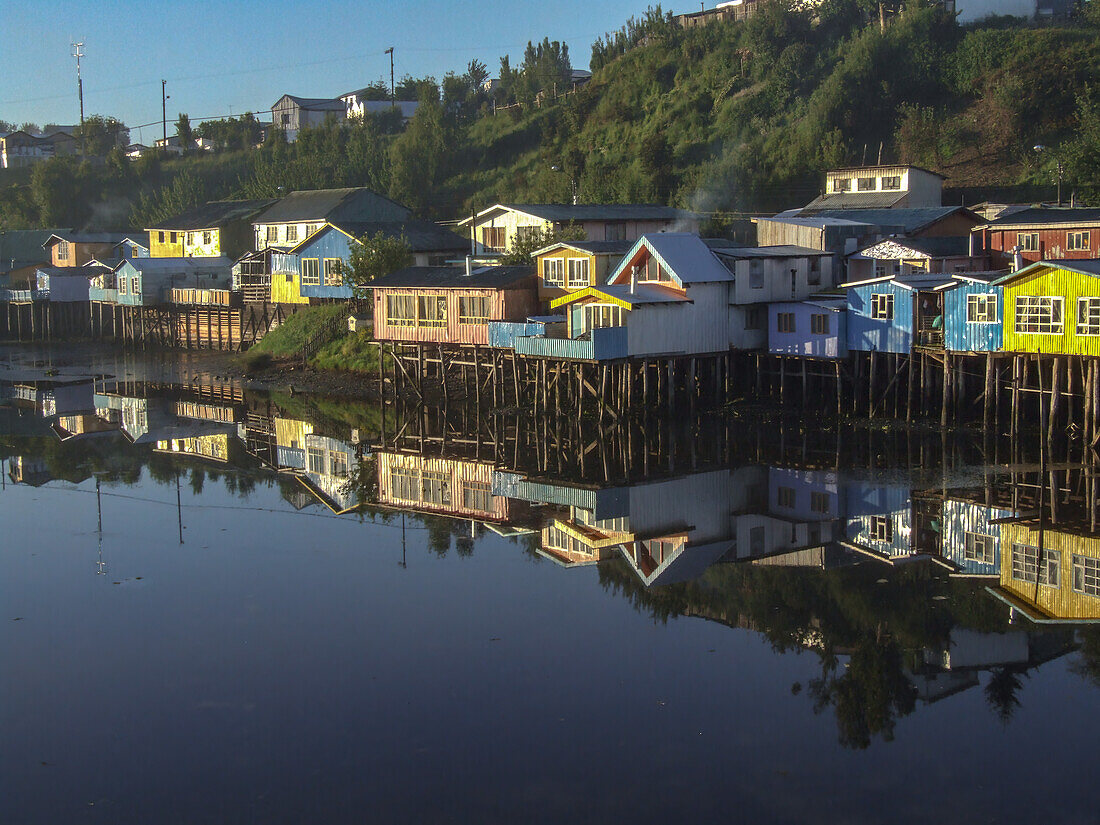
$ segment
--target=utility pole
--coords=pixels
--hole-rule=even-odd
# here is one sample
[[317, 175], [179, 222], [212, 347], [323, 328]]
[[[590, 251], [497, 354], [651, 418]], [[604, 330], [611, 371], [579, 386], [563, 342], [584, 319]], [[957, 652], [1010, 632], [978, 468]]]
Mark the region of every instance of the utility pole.
[[166, 95], [166, 80], [162, 79], [162, 128], [163, 148], [162, 150], [166, 156], [168, 147], [167, 143], [166, 120], [166, 100], [170, 97]]
[[391, 71], [391, 109], [396, 107], [395, 87], [394, 78], [394, 47], [390, 46], [384, 53], [390, 55]]
[[83, 155], [84, 137], [83, 132], [84, 116], [81, 64], [81, 59], [84, 55], [82, 50], [84, 46], [84, 42], [72, 43], [72, 56], [76, 59], [76, 63], [78, 86], [78, 92], [80, 115], [81, 139], [81, 149]]

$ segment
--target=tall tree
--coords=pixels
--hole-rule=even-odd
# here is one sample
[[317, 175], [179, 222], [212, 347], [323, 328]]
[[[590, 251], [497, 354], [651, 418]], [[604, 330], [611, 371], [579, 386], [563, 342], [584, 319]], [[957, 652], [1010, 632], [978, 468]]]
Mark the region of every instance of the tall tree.
[[192, 129], [188, 115], [184, 113], [179, 113], [175, 126], [181, 149], [186, 153], [191, 151], [194, 147], [194, 133]]
[[408, 243], [404, 236], [396, 237], [380, 232], [363, 236], [352, 246], [349, 265], [345, 270], [345, 278], [350, 284], [358, 297], [362, 297], [369, 289], [370, 283], [382, 276], [406, 267], [412, 265], [413, 257]]

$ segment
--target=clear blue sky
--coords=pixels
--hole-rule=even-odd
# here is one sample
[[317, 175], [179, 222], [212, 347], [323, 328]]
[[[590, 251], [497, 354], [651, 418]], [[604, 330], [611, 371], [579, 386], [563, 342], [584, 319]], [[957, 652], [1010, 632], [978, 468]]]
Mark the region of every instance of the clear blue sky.
[[331, 98], [389, 75], [389, 60], [383, 50], [395, 46], [395, 75], [434, 76], [439, 80], [449, 69], [461, 73], [472, 58], [481, 59], [495, 76], [501, 54], [510, 54], [515, 65], [528, 40], [555, 39], [568, 43], [574, 67], [587, 68], [593, 39], [643, 12], [649, 0], [557, 0], [550, 2], [483, 0], [478, 3], [373, 0], [294, 3], [285, 0], [183, 3], [160, 0], [42, 0], [5, 5], [0, 48], [5, 68], [0, 74], [0, 119], [17, 122], [73, 124], [80, 119], [70, 41], [82, 39], [85, 113], [117, 116], [132, 127], [157, 121], [158, 126], [133, 131], [132, 140], [149, 143], [160, 134], [161, 78], [168, 80], [168, 121], [182, 111], [194, 118], [267, 110], [284, 93]]

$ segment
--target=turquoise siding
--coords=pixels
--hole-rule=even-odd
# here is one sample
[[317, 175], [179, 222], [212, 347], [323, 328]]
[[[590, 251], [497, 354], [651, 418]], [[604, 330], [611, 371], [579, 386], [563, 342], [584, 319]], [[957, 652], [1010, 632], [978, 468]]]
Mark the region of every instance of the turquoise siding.
[[[911, 353], [913, 338], [913, 310], [914, 292], [889, 282], [852, 287], [848, 289], [847, 334], [848, 349], [852, 351], [903, 353]], [[872, 295], [877, 293], [894, 295], [894, 311], [892, 320], [871, 318]]]
[[[945, 346], [947, 350], [966, 352], [995, 352], [1003, 349], [1003, 288], [998, 286], [965, 282], [957, 287], [947, 290], [944, 295], [945, 335]], [[997, 317], [995, 323], [973, 323], [967, 321], [967, 304], [969, 295], [986, 295], [995, 294], [997, 299]]]
[[593, 329], [588, 339], [549, 338], [543, 337], [519, 337], [515, 339], [515, 349], [517, 354], [552, 358], [597, 361], [622, 359], [628, 357], [628, 340], [626, 327], [608, 327]]
[[515, 345], [516, 339], [520, 337], [537, 336], [543, 334], [546, 324], [539, 322], [517, 322], [493, 321], [488, 324], [488, 345], [492, 347], [512, 349]]

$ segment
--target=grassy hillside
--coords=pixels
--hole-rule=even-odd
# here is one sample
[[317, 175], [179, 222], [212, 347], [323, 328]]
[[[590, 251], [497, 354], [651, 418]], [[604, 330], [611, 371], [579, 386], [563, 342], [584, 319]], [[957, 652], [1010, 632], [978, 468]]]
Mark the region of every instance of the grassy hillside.
[[354, 127], [323, 127], [303, 133], [293, 145], [275, 138], [259, 149], [163, 161], [79, 163], [70, 159], [43, 163], [30, 174], [0, 176], [0, 229], [53, 224], [117, 229], [177, 212], [209, 198], [273, 195], [294, 189], [365, 185], [403, 201], [428, 218], [454, 218], [496, 201], [569, 201], [574, 183], [580, 200], [588, 202], [656, 201], [703, 210], [769, 210], [801, 205], [818, 193], [825, 168], [877, 160], [914, 162], [943, 172], [954, 198], [1008, 197], [1025, 200], [1052, 197], [1056, 165], [1063, 162], [1067, 191], [1100, 202], [1100, 6], [1088, 3], [1081, 21], [1039, 28], [1004, 19], [965, 29], [919, 0], [881, 26], [860, 10], [860, 0], [828, 0], [815, 16], [792, 9], [793, 0], [775, 0], [747, 21], [682, 30], [656, 8], [593, 48], [593, 80], [574, 95], [494, 111], [472, 77], [447, 75], [441, 87], [420, 83], [422, 106], [407, 130], [382, 119]]

